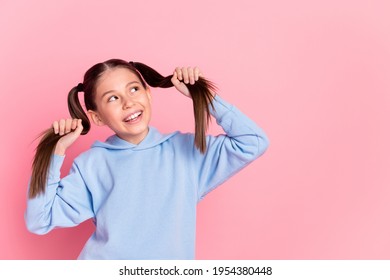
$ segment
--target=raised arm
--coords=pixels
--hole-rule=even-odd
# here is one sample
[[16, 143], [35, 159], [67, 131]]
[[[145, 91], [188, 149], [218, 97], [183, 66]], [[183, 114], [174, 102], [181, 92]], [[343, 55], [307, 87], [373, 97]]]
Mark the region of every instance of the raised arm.
[[55, 147], [54, 153], [51, 157], [46, 184], [40, 188], [45, 190], [32, 198], [30, 196], [27, 201], [27, 207], [25, 213], [25, 220], [28, 231], [38, 234], [44, 234], [56, 227], [69, 227], [74, 226], [89, 218], [93, 217], [92, 205], [90, 195], [76, 164], [74, 163], [68, 176], [61, 180], [60, 176], [60, 172], [66, 150], [80, 135], [82, 128], [81, 121], [69, 119], [54, 122], [53, 127], [54, 133], [62, 136]]
[[[194, 175], [198, 186], [198, 199], [201, 199], [209, 192], [239, 171], [264, 153], [268, 147], [269, 141], [265, 133], [255, 122], [250, 119], [238, 109], [224, 100], [213, 92], [213, 98], [207, 109], [226, 133], [218, 136], [207, 136], [206, 141], [206, 154], [201, 154], [197, 151], [193, 149], [190, 156], [193, 160]], [[177, 67], [174, 72], [172, 82], [179, 91], [186, 96], [190, 97], [187, 86], [189, 84], [194, 84], [202, 75], [201, 71], [197, 68], [181, 68]]]

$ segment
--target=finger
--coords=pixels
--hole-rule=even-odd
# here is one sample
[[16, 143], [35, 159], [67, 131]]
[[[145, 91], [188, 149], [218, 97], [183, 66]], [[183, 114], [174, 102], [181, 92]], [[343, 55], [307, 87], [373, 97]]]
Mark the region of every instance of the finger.
[[188, 73], [189, 78], [189, 82], [191, 85], [195, 84], [194, 73], [194, 69], [192, 67], [188, 67], [187, 71]]
[[73, 120], [71, 119], [66, 119], [65, 124], [65, 132], [66, 134], [72, 131], [71, 130]]
[[200, 74], [200, 69], [197, 67], [195, 67], [194, 72], [194, 77], [195, 81], [198, 81]]
[[54, 133], [57, 134], [59, 133], [59, 125], [58, 121], [54, 121], [52, 125], [54, 130]]
[[171, 81], [174, 86], [178, 86], [180, 83], [179, 79], [178, 81], [178, 76], [177, 71], [174, 71], [173, 75], [171, 79]]
[[182, 72], [180, 68], [178, 67], [177, 66], [175, 71], [177, 74], [177, 79], [181, 81], [183, 78]]
[[81, 133], [83, 129], [82, 120], [80, 119], [76, 119], [76, 122], [77, 126], [75, 132], [79, 134], [81, 134]]
[[77, 128], [78, 120], [79, 119], [73, 119], [71, 125], [71, 129], [72, 131], [76, 129]]
[[189, 83], [189, 78], [187, 68], [183, 67], [182, 69], [183, 79], [184, 83], [187, 84]]
[[65, 120], [63, 119], [62, 118], [59, 122], [59, 135], [62, 135], [60, 136], [64, 135], [65, 131]]

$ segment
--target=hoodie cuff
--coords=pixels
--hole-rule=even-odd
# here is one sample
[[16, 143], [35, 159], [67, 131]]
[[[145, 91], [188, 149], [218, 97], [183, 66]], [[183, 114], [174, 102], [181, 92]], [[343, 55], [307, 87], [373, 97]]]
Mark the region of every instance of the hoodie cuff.
[[50, 165], [49, 168], [48, 179], [51, 180], [58, 180], [60, 177], [60, 171], [65, 158], [65, 156], [57, 155], [53, 154], [51, 157]]
[[[224, 100], [218, 95], [216, 94], [214, 97], [213, 101], [209, 106], [210, 113], [214, 116], [218, 123], [221, 121], [223, 116], [227, 113], [231, 112], [233, 108], [233, 105], [229, 103]], [[213, 108], [214, 105], [214, 110]]]

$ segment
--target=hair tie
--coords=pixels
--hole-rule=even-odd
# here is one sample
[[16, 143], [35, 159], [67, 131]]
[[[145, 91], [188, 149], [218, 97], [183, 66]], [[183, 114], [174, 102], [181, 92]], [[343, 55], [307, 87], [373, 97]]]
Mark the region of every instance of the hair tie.
[[79, 92], [85, 91], [84, 90], [84, 85], [81, 83], [80, 82], [77, 86], [78, 93]]

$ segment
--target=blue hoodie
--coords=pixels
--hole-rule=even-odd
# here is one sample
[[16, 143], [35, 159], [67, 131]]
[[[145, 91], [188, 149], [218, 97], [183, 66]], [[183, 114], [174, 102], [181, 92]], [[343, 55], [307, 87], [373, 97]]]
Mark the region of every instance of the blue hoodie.
[[27, 201], [25, 219], [28, 230], [37, 234], [45, 234], [57, 227], [70, 227], [75, 226], [88, 219], [93, 218], [96, 228], [79, 255], [79, 259], [195, 259], [195, 241], [196, 205], [205, 195], [264, 153], [268, 145], [268, 139], [262, 130], [235, 107], [216, 96], [213, 102], [215, 110], [210, 111], [227, 135], [207, 136], [207, 153], [202, 155], [194, 146], [194, 134], [175, 132], [164, 136], [151, 126], [148, 134], [142, 142], [136, 146], [113, 135], [104, 142], [96, 141], [89, 150], [79, 155], [74, 161], [69, 174], [61, 179], [59, 173], [65, 156], [53, 155], [49, 171], [48, 180], [45, 193]]

